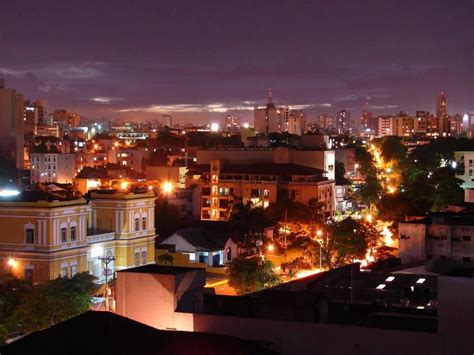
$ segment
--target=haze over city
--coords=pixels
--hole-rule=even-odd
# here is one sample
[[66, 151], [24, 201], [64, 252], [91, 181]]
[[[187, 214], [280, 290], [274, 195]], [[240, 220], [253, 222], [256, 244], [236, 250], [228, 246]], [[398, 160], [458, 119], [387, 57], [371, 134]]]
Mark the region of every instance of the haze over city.
[[450, 99], [450, 111], [462, 114], [474, 110], [472, 61], [474, 56], [471, 21], [474, 10], [474, 2], [470, 0], [448, 1], [435, 0], [401, 1], [250, 1], [227, 2], [201, 1], [197, 7], [194, 1], [164, 1], [64, 2], [49, 0], [29, 3], [25, 8], [21, 2], [11, 1], [0, 4], [0, 75], [13, 87], [27, 96], [47, 99], [51, 107], [65, 108], [91, 118], [152, 119], [171, 113], [177, 122], [205, 123], [222, 117], [227, 113], [236, 114], [250, 121], [254, 105], [266, 104], [266, 89], [272, 87], [276, 104], [304, 107], [308, 114], [334, 113], [340, 109], [360, 112], [366, 101], [374, 115], [406, 111], [412, 113], [417, 109], [433, 111], [437, 92], [445, 91]]

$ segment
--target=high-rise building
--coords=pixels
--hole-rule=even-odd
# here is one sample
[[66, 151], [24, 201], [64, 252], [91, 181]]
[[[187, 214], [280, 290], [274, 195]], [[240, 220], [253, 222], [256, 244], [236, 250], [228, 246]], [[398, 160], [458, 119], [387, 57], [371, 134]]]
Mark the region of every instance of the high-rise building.
[[37, 134], [38, 118], [38, 109], [28, 100], [26, 100], [24, 104], [24, 127], [25, 133], [32, 133]]
[[447, 109], [447, 98], [444, 92], [442, 92], [438, 95], [437, 99], [436, 112], [436, 117], [439, 118], [446, 116], [448, 114]]
[[349, 131], [350, 121], [350, 113], [344, 109], [339, 111], [336, 114], [336, 122], [337, 130], [338, 134], [343, 134], [348, 132]]
[[81, 118], [79, 114], [75, 113], [69, 113], [67, 117], [67, 120], [69, 127], [73, 128], [79, 126]]
[[333, 127], [333, 119], [327, 115], [325, 114], [318, 116], [317, 121], [317, 125], [319, 128], [327, 130]]
[[68, 114], [66, 110], [64, 109], [56, 109], [53, 114], [53, 120], [54, 124], [61, 123], [61, 122], [66, 123], [68, 120]]
[[374, 125], [376, 125], [376, 124], [372, 119], [372, 114], [368, 109], [368, 104], [367, 101], [361, 115], [361, 129], [365, 130], [368, 129], [375, 129]]
[[394, 128], [393, 126], [394, 122], [394, 118], [391, 116], [382, 116], [378, 118], [377, 136], [392, 136], [394, 133]]
[[228, 115], [227, 117], [226, 115], [224, 131], [231, 132], [236, 132], [240, 131], [241, 127], [240, 117], [236, 116]]
[[24, 162], [24, 102], [23, 95], [18, 93], [13, 89], [6, 88], [4, 80], [0, 79], [0, 156], [10, 162], [12, 166], [16, 167], [18, 169], [22, 169]]
[[300, 135], [300, 137], [304, 133], [306, 125], [306, 114], [301, 110], [291, 110], [288, 116], [287, 125], [287, 132], [291, 134]]
[[257, 107], [254, 108], [254, 127], [257, 133], [262, 134], [268, 134], [274, 132], [280, 132], [287, 131], [289, 108], [287, 107], [276, 107], [272, 101], [272, 91], [270, 88], [268, 91], [268, 102], [265, 107], [261, 108]]

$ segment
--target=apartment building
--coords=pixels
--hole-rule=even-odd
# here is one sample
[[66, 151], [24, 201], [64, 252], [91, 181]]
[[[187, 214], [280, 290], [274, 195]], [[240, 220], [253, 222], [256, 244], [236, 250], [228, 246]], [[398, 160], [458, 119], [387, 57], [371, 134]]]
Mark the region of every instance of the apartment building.
[[280, 198], [285, 198], [304, 203], [312, 199], [316, 199], [323, 203], [325, 212], [329, 215], [333, 215], [335, 207], [334, 181], [326, 178], [323, 170], [294, 164], [277, 164], [273, 163], [251, 164], [232, 164], [219, 160], [212, 160], [209, 165], [199, 165], [188, 174], [192, 177], [190, 183], [197, 183], [200, 198], [195, 200], [195, 208], [200, 211], [201, 220], [220, 221], [229, 220], [233, 205], [237, 200], [245, 204], [250, 202], [253, 206], [266, 208]]

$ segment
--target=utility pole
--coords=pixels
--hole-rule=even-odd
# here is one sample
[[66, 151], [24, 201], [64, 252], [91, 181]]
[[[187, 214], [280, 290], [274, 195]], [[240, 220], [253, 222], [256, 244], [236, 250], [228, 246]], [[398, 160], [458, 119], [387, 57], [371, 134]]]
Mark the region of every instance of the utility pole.
[[105, 311], [109, 311], [109, 297], [108, 278], [108, 265], [116, 259], [112, 256], [103, 256], [98, 258], [100, 260], [104, 263], [105, 278]]

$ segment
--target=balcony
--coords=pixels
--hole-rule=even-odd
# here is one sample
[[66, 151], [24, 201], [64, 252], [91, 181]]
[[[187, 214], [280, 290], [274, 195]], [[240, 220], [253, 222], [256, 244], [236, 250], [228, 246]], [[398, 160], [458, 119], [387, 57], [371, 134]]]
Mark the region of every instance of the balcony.
[[115, 233], [114, 231], [110, 231], [93, 228], [91, 228], [87, 230], [87, 241], [89, 244], [94, 243], [105, 242], [103, 241], [113, 240], [115, 237]]

